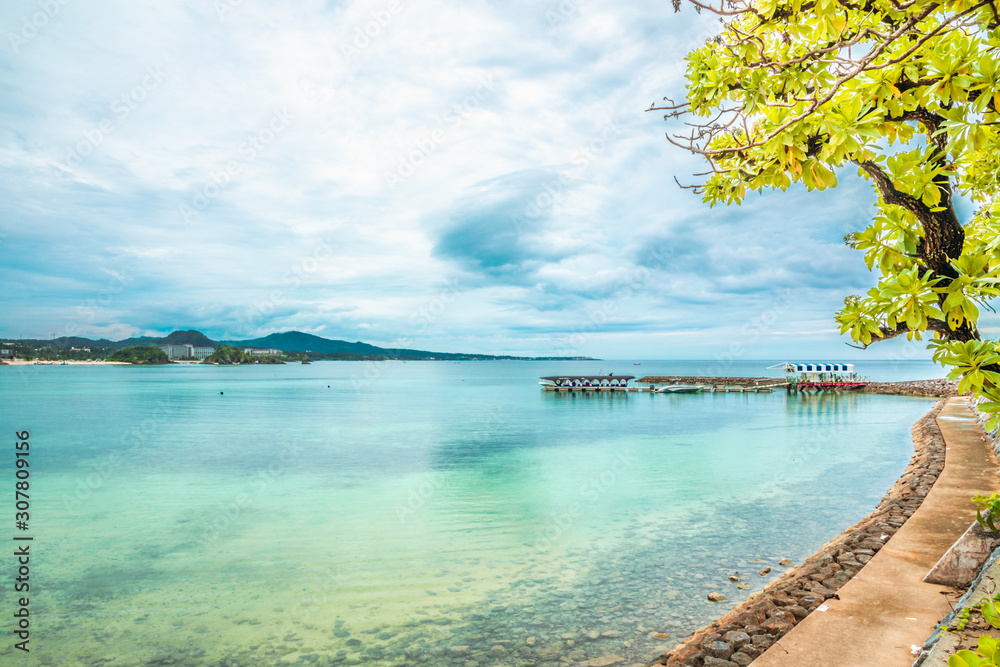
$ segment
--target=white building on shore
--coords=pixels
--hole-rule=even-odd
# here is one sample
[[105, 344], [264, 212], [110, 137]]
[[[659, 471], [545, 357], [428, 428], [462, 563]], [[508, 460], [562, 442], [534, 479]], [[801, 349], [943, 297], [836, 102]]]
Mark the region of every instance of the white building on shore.
[[211, 355], [215, 350], [215, 348], [209, 347], [200, 347], [189, 344], [179, 345], [175, 345], [167, 344], [158, 347], [167, 354], [169, 360], [186, 358], [203, 359]]
[[248, 347], [243, 349], [243, 352], [256, 356], [279, 356], [283, 355], [283, 350], [270, 348], [269, 349]]

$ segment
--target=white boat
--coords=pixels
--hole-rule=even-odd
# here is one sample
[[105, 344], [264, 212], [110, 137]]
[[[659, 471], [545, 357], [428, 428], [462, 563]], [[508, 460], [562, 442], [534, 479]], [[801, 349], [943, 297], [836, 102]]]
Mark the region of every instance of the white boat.
[[668, 385], [654, 389], [654, 393], [695, 393], [699, 392], [703, 389], [703, 385], [693, 385], [675, 384], [673, 385]]

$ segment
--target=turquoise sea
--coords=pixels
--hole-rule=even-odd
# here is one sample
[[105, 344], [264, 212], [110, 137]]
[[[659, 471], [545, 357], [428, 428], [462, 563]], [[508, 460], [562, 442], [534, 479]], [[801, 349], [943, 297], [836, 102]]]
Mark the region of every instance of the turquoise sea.
[[[41, 366], [0, 368], [0, 422], [9, 440], [2, 496], [8, 535], [31, 535], [30, 654], [15, 650], [12, 546], [1, 550], [0, 663], [24, 665], [561, 665], [617, 654], [624, 665], [645, 663], [734, 603], [709, 604], [706, 593], [719, 590], [735, 602], [780, 575], [779, 558], [799, 561], [871, 510], [903, 470], [912, 452], [910, 427], [934, 402], [926, 399], [863, 395], [711, 394], [687, 395], [558, 395], [539, 391], [538, 376], [569, 373], [700, 374], [718, 363], [628, 362], [338, 362], [250, 367]], [[30, 529], [14, 529], [14, 433], [30, 430]], [[859, 362], [858, 371], [879, 380], [939, 378], [942, 370], [926, 362]], [[763, 375], [770, 361], [740, 361], [724, 366], [728, 375]], [[736, 572], [751, 586], [744, 592], [726, 578]]]

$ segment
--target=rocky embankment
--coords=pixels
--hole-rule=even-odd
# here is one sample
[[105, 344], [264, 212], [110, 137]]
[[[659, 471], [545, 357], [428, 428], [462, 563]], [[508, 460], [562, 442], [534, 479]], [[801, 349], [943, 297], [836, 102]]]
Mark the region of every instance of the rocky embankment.
[[872, 382], [860, 390], [866, 393], [948, 398], [957, 395], [958, 382], [941, 379], [900, 382]]
[[913, 427], [915, 452], [906, 471], [890, 490], [873, 513], [824, 546], [801, 565], [788, 571], [765, 589], [739, 604], [718, 620], [695, 634], [649, 665], [708, 667], [745, 667], [826, 600], [837, 595], [837, 591], [858, 572], [917, 509], [944, 467], [945, 443], [934, 419], [944, 406], [943, 399]]
[[[941, 379], [931, 379], [929, 380], [893, 382], [872, 382], [858, 390], [865, 393], [945, 398], [957, 395], [958, 382]], [[645, 376], [635, 382], [658, 385], [675, 384], [690, 384], [740, 386], [772, 385], [783, 382], [784, 378], [762, 377], [726, 377], [704, 376]]]

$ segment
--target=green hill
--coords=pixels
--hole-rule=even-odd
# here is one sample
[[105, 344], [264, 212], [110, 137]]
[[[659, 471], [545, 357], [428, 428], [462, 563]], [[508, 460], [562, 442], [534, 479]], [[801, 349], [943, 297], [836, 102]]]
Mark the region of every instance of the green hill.
[[297, 331], [286, 332], [271, 334], [264, 337], [241, 341], [223, 341], [223, 344], [231, 344], [246, 347], [271, 348], [294, 352], [335, 353], [346, 353], [372, 355], [385, 354], [385, 349], [358, 341], [353, 343], [341, 340], [333, 340]]
[[122, 362], [138, 365], [145, 365], [166, 364], [171, 363], [165, 353], [157, 347], [149, 346], [137, 346], [116, 351], [107, 357], [107, 361]]
[[207, 364], [230, 365], [251, 364], [255, 362], [252, 356], [233, 346], [223, 345], [217, 349], [214, 353], [207, 357], [202, 363]]
[[325, 338], [297, 331], [271, 334], [257, 339], [238, 341], [223, 341], [222, 344], [238, 345], [242, 347], [274, 348], [287, 352], [307, 352], [313, 355], [338, 355], [338, 358], [353, 358], [392, 357], [451, 359], [501, 359], [510, 357], [499, 357], [491, 355], [436, 352], [404, 348], [396, 349], [384, 348], [361, 342], [352, 342]]
[[194, 330], [180, 331], [173, 332], [164, 338], [156, 339], [156, 345], [163, 345], [169, 344], [174, 345], [182, 345], [189, 344], [198, 347], [210, 347], [217, 348], [219, 344], [198, 331]]

